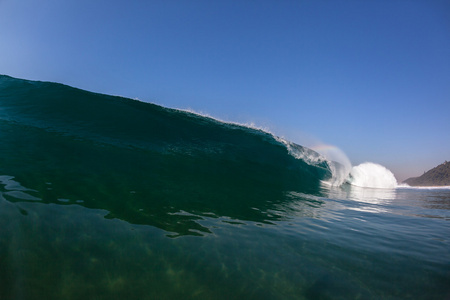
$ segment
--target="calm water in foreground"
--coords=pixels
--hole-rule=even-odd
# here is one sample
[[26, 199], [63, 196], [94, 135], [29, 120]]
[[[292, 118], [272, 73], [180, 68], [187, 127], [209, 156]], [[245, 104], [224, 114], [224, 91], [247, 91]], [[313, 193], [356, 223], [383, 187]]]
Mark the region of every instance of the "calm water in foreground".
[[256, 206], [251, 208], [261, 214], [254, 222], [237, 207], [235, 213], [220, 215], [213, 211], [186, 212], [175, 208], [167, 214], [167, 221], [173, 215], [184, 229], [177, 233], [147, 225], [137, 225], [108, 216], [108, 210], [86, 208], [81, 199], [77, 203], [67, 199], [58, 199], [59, 203], [43, 203], [35, 193], [10, 176], [1, 176], [0, 215], [0, 283], [1, 299], [265, 299], [449, 299], [450, 293], [450, 190], [401, 189], [391, 190], [364, 189], [353, 187], [330, 188], [324, 187], [315, 195], [288, 192], [269, 209]]

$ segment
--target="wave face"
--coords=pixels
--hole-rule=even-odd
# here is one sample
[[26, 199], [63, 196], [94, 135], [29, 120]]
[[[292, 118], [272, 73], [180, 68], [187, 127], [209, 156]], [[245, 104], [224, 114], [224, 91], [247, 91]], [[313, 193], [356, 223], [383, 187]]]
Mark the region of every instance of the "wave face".
[[383, 166], [374, 163], [366, 162], [352, 168], [352, 169], [347, 180], [348, 183], [355, 186], [373, 188], [384, 188], [391, 189], [397, 187], [397, 182], [392, 172]]
[[[0, 116], [1, 142], [0, 175], [11, 176], [32, 190], [31, 197], [37, 197], [46, 203], [76, 203], [87, 207], [104, 209], [109, 212], [108, 217], [122, 219], [135, 224], [149, 224], [180, 235], [206, 230], [190, 216], [173, 214], [180, 211], [198, 214], [206, 213], [251, 220], [270, 221], [267, 212], [277, 202], [285, 200], [284, 194], [288, 191], [316, 194], [321, 180], [330, 178], [331, 174], [325, 161], [307, 159], [318, 155], [314, 151], [298, 145], [291, 146], [304, 155], [297, 158], [289, 154], [287, 146], [267, 132], [218, 121], [214, 119], [125, 98], [93, 93], [56, 83], [30, 81], [0, 76]], [[12, 201], [30, 201], [21, 197], [10, 197]]]

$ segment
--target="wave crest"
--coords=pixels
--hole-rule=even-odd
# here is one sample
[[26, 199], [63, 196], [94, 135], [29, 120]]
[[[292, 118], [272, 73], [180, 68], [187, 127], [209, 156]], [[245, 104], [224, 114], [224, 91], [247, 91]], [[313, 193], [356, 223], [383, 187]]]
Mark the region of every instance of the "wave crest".
[[369, 162], [367, 162], [353, 167], [346, 181], [348, 183], [352, 185], [361, 187], [378, 188], [396, 188], [398, 184], [396, 179], [392, 172], [383, 166], [381, 165]]

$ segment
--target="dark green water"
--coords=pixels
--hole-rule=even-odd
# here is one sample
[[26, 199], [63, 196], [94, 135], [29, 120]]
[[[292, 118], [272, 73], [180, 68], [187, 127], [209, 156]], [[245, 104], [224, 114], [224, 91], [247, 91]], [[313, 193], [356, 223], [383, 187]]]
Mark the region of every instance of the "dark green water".
[[268, 133], [128, 99], [96, 94], [53, 83], [26, 81], [0, 75], [0, 299], [392, 299], [445, 299], [450, 297], [450, 190], [423, 190], [405, 189], [387, 190], [365, 189], [348, 186], [331, 188], [320, 183], [331, 176], [327, 163], [316, 159], [317, 153], [294, 144], [290, 150], [302, 153], [305, 160], [295, 159], [281, 142]]

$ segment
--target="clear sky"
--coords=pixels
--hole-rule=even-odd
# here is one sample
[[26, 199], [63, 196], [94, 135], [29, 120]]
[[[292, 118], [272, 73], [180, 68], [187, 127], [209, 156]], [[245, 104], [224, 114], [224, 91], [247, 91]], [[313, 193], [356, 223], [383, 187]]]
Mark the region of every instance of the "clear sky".
[[319, 144], [335, 145], [347, 154], [353, 164], [369, 161], [379, 163], [392, 170], [399, 180], [418, 175], [450, 158], [450, 2], [433, 0], [301, 1], [247, 1], [165, 0], [161, 1], [69, 0], [0, 0], [0, 73], [20, 78], [59, 82], [92, 91], [124, 96], [175, 108], [188, 108], [226, 120], [256, 124], [303, 145], [315, 147]]

